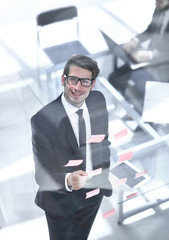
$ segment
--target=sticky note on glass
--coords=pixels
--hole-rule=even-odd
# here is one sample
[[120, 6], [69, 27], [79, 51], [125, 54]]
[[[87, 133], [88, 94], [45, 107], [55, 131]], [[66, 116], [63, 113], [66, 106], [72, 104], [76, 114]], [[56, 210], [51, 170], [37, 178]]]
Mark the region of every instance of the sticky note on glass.
[[143, 176], [148, 173], [148, 170], [140, 172], [139, 172], [135, 174], [135, 178], [137, 178]]
[[121, 162], [126, 161], [131, 159], [133, 155], [133, 152], [131, 151], [129, 152], [123, 153], [119, 155], [119, 159], [118, 162]]
[[79, 166], [81, 163], [82, 165], [83, 159], [78, 159], [80, 160], [69, 160], [69, 162], [65, 165], [63, 166], [66, 167], [75, 166]]
[[88, 143], [98, 143], [103, 141], [105, 137], [105, 135], [103, 134], [99, 134], [101, 135], [92, 135], [88, 141]]
[[103, 218], [105, 219], [113, 215], [115, 215], [115, 209], [114, 208], [108, 211], [103, 214]]
[[93, 177], [94, 176], [102, 173], [102, 168], [97, 168], [99, 169], [96, 169], [88, 173], [88, 175], [89, 177]]
[[118, 140], [128, 135], [128, 131], [126, 127], [125, 129], [124, 129], [121, 131], [115, 134], [114, 135], [115, 140]]
[[94, 196], [100, 193], [100, 189], [98, 188], [96, 189], [95, 189], [86, 193], [86, 199]]
[[138, 195], [138, 192], [136, 192], [131, 194], [127, 196], [126, 195], [126, 199], [129, 199], [134, 197]]

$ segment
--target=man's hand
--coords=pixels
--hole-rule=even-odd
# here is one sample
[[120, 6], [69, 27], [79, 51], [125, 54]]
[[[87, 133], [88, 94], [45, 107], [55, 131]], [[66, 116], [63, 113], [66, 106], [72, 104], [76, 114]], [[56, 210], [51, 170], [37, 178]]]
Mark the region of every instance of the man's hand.
[[152, 52], [150, 51], [141, 50], [137, 51], [132, 54], [132, 58], [137, 62], [143, 62], [150, 61], [152, 58]]
[[130, 52], [138, 47], [139, 41], [136, 39], [132, 39], [128, 42], [123, 44], [123, 47], [127, 54], [128, 53], [129, 55]]
[[69, 175], [67, 180], [68, 186], [72, 186], [74, 190], [78, 190], [84, 187], [88, 178], [88, 174], [85, 171], [79, 170], [77, 171], [76, 171], [72, 173]]

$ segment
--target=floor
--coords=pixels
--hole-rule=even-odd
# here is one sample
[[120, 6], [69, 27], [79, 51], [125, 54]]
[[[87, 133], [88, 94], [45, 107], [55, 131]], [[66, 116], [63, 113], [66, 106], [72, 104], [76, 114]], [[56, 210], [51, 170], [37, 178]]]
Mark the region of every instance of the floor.
[[[36, 36], [35, 17], [37, 13], [43, 10], [61, 5], [67, 4], [68, 0], [63, 0], [62, 4], [58, 1], [51, 0], [47, 2], [38, 0], [34, 1], [23, 1], [17, 0], [13, 1], [7, 0], [0, 11], [0, 17], [1, 21], [0, 30], [0, 58], [1, 62], [0, 75], [0, 110], [1, 114], [0, 119], [0, 190], [0, 239], [5, 240], [17, 239], [18, 240], [36, 239], [45, 240], [49, 239], [46, 222], [43, 211], [36, 207], [34, 200], [37, 188], [34, 178], [34, 162], [32, 157], [30, 119], [33, 114], [37, 111], [45, 104], [56, 97], [63, 90], [59, 82], [60, 72], [53, 76], [50, 86], [42, 74], [41, 79], [41, 83], [37, 82], [36, 61]], [[147, 4], [146, 1], [134, 0], [109, 0], [77, 1], [71, 2], [79, 7], [82, 26], [85, 26], [86, 31], [93, 32], [99, 36], [92, 46], [88, 46], [93, 52], [106, 49], [106, 46], [98, 32], [97, 27], [103, 28], [106, 31], [117, 36], [120, 42], [127, 40], [138, 31], [142, 31], [150, 19], [152, 11], [153, 1], [149, 1], [148, 6], [151, 7], [149, 11], [145, 13], [145, 20], [138, 24], [124, 14], [124, 8], [132, 4], [140, 15], [139, 7], [144, 7], [143, 2]], [[90, 234], [89, 240], [108, 240], [112, 239], [119, 240], [123, 239], [138, 240], [168, 240], [169, 232], [168, 224], [169, 220], [169, 213], [168, 206], [163, 203], [163, 208], [147, 212], [147, 214], [140, 214], [121, 225], [118, 224], [117, 214], [105, 219], [103, 218], [103, 214], [113, 208], [117, 205], [113, 197], [109, 198], [104, 198], [100, 209]], [[101, 70], [101, 75], [107, 78], [108, 74], [111, 69], [112, 57], [108, 56], [98, 58]], [[115, 104], [117, 116], [123, 116], [127, 114], [123, 109], [117, 106], [117, 102], [113, 102], [108, 106], [113, 109]], [[127, 202], [125, 208], [130, 209], [140, 203], [137, 198]], [[107, 102], [111, 101], [110, 93], [102, 86], [98, 84], [97, 88], [102, 87], [102, 91], [106, 94]], [[47, 59], [44, 58], [43, 65], [47, 64]], [[9, 3], [11, 7], [6, 15]], [[125, 28], [126, 34], [120, 34]], [[116, 26], [115, 30], [110, 31], [114, 26]]]

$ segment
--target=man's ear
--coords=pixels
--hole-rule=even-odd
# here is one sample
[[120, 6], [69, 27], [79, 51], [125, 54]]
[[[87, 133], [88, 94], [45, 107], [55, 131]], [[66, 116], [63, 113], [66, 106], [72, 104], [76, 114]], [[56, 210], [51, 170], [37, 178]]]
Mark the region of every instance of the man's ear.
[[64, 74], [62, 74], [61, 80], [62, 86], [65, 86], [65, 82], [66, 80], [64, 76]]
[[92, 84], [91, 89], [92, 91], [94, 87], [96, 82], [96, 79], [95, 79]]

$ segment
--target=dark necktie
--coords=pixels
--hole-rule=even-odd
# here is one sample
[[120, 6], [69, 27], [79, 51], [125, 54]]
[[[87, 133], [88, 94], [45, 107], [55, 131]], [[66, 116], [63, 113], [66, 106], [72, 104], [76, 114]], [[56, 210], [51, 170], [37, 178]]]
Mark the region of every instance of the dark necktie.
[[79, 117], [79, 122], [78, 120], [79, 126], [79, 141], [80, 151], [82, 155], [83, 161], [83, 170], [85, 170], [86, 166], [86, 130], [85, 121], [82, 115], [83, 114], [83, 110], [81, 109], [80, 109], [75, 113], [77, 113]]

